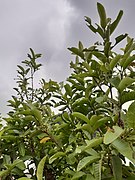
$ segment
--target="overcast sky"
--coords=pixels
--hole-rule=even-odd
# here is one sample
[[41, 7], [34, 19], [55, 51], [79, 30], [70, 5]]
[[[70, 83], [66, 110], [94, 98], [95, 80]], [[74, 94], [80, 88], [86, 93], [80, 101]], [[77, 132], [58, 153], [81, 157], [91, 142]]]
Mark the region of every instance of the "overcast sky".
[[[94, 23], [99, 21], [98, 18], [96, 6], [97, 0], [0, 0], [0, 112], [4, 114], [7, 112], [6, 101], [10, 99], [14, 92], [12, 89], [15, 87], [15, 83], [14, 79], [16, 75], [17, 64], [20, 64], [22, 60], [26, 59], [30, 47], [34, 49], [36, 53], [40, 53], [43, 55], [40, 61], [43, 65], [39, 74], [38, 74], [41, 78], [57, 80], [58, 81], [62, 81], [66, 79], [70, 72], [69, 65], [70, 60], [73, 59], [66, 47], [77, 46], [78, 41], [81, 40], [86, 47], [90, 46], [98, 40], [98, 35], [94, 35], [87, 27], [84, 20], [84, 16], [88, 16], [92, 19]], [[117, 15], [120, 9], [124, 10], [124, 15], [116, 33], [113, 35], [118, 35], [124, 33], [128, 33], [131, 37], [135, 37], [135, 0], [100, 0], [97, 2], [101, 2], [105, 6], [108, 16], [114, 19]]]

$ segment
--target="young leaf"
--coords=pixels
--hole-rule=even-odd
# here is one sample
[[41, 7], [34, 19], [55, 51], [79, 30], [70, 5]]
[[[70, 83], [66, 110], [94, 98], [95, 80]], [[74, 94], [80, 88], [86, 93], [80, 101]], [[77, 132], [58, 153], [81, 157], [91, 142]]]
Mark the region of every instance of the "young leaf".
[[121, 159], [117, 156], [113, 156], [112, 159], [112, 163], [113, 169], [114, 179], [117, 180], [122, 180], [122, 163]]
[[36, 173], [37, 177], [37, 180], [42, 180], [43, 178], [43, 173], [44, 165], [46, 160], [46, 156], [42, 158], [38, 165], [37, 170], [37, 175]]
[[87, 156], [89, 157], [84, 157], [83, 159], [79, 161], [77, 168], [77, 171], [79, 171], [85, 167], [89, 164], [93, 163], [94, 162], [95, 162], [101, 158], [98, 156]]
[[67, 49], [69, 50], [76, 55], [82, 57], [80, 58], [84, 59], [84, 55], [82, 51], [81, 50], [74, 47], [69, 48]]
[[112, 34], [116, 28], [121, 19], [122, 15], [123, 15], [123, 11], [121, 9], [116, 19], [110, 26], [110, 34]]
[[127, 122], [129, 127], [134, 129], [135, 131], [135, 102], [134, 102], [129, 106], [127, 114]]
[[107, 22], [105, 9], [102, 4], [98, 3], [97, 2], [97, 7], [100, 18], [100, 23], [102, 28], [105, 29]]

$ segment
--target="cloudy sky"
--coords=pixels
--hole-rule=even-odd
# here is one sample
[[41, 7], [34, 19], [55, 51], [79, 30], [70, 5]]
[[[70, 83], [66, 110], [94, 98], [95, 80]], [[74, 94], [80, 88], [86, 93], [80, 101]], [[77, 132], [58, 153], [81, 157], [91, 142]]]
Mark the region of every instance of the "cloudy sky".
[[[97, 0], [0, 0], [0, 111], [3, 115], [7, 112], [6, 102], [11, 96], [15, 92], [12, 90], [15, 85], [14, 79], [16, 76], [16, 70], [17, 64], [20, 64], [22, 60], [26, 59], [30, 47], [34, 49], [38, 53], [42, 53], [42, 57], [40, 61], [43, 65], [41, 72], [37, 75], [46, 79], [51, 79], [55, 80], [60, 81], [64, 81], [70, 72], [69, 63], [72, 57], [66, 47], [76, 46], [80, 39], [86, 47], [91, 46], [95, 41], [99, 40], [97, 36], [90, 32], [86, 25], [85, 26], [84, 16], [88, 16], [92, 18], [93, 22], [98, 22], [98, 17], [96, 7]], [[124, 10], [124, 15], [116, 33], [113, 35], [118, 35], [124, 33], [128, 33], [131, 37], [135, 37], [135, 13], [134, 9], [135, 5], [135, 0], [100, 0], [97, 2], [101, 2], [105, 6], [108, 16], [114, 19], [117, 15], [120, 9]]]

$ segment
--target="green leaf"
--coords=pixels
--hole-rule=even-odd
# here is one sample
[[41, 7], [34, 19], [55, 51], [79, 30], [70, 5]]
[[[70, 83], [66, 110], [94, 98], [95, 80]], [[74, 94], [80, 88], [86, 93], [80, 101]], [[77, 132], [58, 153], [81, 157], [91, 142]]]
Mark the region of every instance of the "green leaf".
[[90, 123], [88, 123], [92, 126], [100, 119], [103, 117], [99, 115], [92, 115], [90, 119]]
[[19, 152], [21, 156], [25, 156], [25, 147], [23, 142], [20, 143], [18, 149], [19, 147]]
[[122, 163], [121, 159], [117, 156], [113, 156], [112, 159], [113, 172], [114, 178], [116, 180], [122, 180]]
[[38, 165], [37, 170], [37, 175], [36, 173], [37, 177], [37, 180], [42, 180], [43, 179], [43, 175], [44, 165], [46, 161], [46, 157], [48, 156], [46, 156], [42, 158]]
[[128, 57], [125, 61], [123, 65], [123, 70], [125, 70], [126, 69], [128, 65], [131, 65], [129, 64], [135, 60], [135, 55], [132, 56]]
[[102, 137], [98, 138], [95, 138], [91, 140], [86, 140], [87, 145], [86, 146], [84, 149], [85, 150], [89, 149], [93, 147], [99, 146], [101, 143], [102, 145], [103, 139]]
[[77, 180], [83, 176], [85, 175], [85, 173], [81, 171], [78, 172], [77, 171], [74, 175], [71, 179], [71, 180], [75, 180], [76, 179]]
[[105, 29], [107, 22], [106, 18], [106, 14], [105, 9], [102, 4], [98, 3], [97, 2], [97, 7], [100, 18], [100, 23], [102, 28]]
[[109, 65], [111, 70], [113, 70], [113, 69], [117, 64], [119, 61], [121, 57], [121, 55], [120, 54], [116, 55], [113, 59], [112, 58], [110, 64]]
[[85, 20], [88, 24], [87, 25], [90, 29], [92, 31], [95, 33], [97, 32], [97, 30], [91, 23], [91, 19], [89, 17], [85, 16]]
[[78, 46], [81, 51], [83, 51], [83, 45], [81, 41], [80, 40]]
[[77, 168], [77, 171], [79, 171], [88, 165], [94, 162], [95, 162], [101, 158], [98, 156], [87, 156], [89, 157], [84, 157], [83, 159], [79, 161]]
[[101, 160], [99, 160], [99, 163], [93, 164], [94, 171], [94, 175], [96, 180], [101, 180]]
[[125, 141], [119, 138], [116, 139], [111, 143], [114, 148], [118, 150], [117, 151], [123, 155], [124, 156], [128, 158], [131, 162], [135, 164], [135, 159], [133, 157], [133, 153], [134, 153], [128, 142]]
[[0, 177], [6, 176], [11, 172], [8, 170], [4, 170], [0, 171]]
[[135, 79], [128, 77], [126, 77], [122, 79], [118, 86], [119, 93], [120, 92], [121, 92], [126, 88], [132, 84], [134, 81], [135, 83]]
[[135, 102], [133, 102], [129, 107], [127, 113], [127, 122], [129, 127], [134, 129], [135, 131]]
[[66, 93], [70, 96], [72, 96], [72, 89], [69, 84], [67, 84], [63, 87], [65, 87]]
[[81, 113], [77, 112], [73, 112], [72, 114], [73, 116], [78, 118], [84, 121], [89, 124], [90, 120], [84, 115]]
[[124, 34], [120, 35], [114, 39], [116, 40], [116, 41], [114, 45], [115, 46], [119, 43], [124, 39], [126, 38], [128, 34], [126, 34], [122, 35]]
[[121, 105], [129, 101], [134, 100], [135, 100], [135, 91], [127, 92], [125, 92], [123, 91], [120, 97], [120, 99]]
[[84, 59], [84, 55], [82, 51], [80, 51], [80, 49], [73, 47], [67, 49], [69, 50], [76, 55], [82, 57], [80, 58]]
[[113, 23], [111, 24], [110, 25], [110, 34], [112, 34], [116, 28], [122, 17], [123, 13], [123, 11], [121, 9], [117, 17]]
[[111, 117], [104, 117], [100, 119], [94, 124], [93, 129], [93, 131], [97, 130], [97, 129], [106, 123], [112, 121]]
[[65, 154], [64, 152], [58, 152], [56, 153], [52, 156], [49, 158], [49, 162], [50, 164], [58, 158], [60, 158], [66, 155]]
[[120, 78], [117, 76], [110, 79], [110, 81], [111, 85], [115, 87], [117, 89], [120, 83]]
[[17, 180], [33, 180], [31, 179], [26, 177], [22, 177]]
[[123, 129], [118, 126], [113, 126], [113, 129], [108, 129], [104, 136], [104, 141], [103, 139], [104, 144], [110, 144], [111, 143], [116, 139], [121, 136], [121, 134], [125, 131]]
[[42, 115], [40, 111], [37, 109], [32, 109], [31, 111], [33, 116], [41, 123], [42, 119]]
[[106, 63], [107, 62], [107, 58], [106, 57], [103, 53], [95, 51], [94, 50], [93, 55], [98, 58], [101, 62]]

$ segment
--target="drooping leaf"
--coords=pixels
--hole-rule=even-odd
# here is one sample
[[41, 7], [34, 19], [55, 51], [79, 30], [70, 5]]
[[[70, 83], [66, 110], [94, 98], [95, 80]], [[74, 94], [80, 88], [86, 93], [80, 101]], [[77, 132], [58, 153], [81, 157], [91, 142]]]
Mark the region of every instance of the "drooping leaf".
[[81, 113], [77, 112], [73, 112], [72, 114], [73, 116], [78, 118], [84, 121], [89, 124], [90, 120], [84, 115]]
[[87, 156], [89, 157], [84, 157], [84, 158], [80, 160], [77, 166], [77, 171], [79, 171], [85, 167], [89, 164], [93, 163], [94, 162], [95, 162], [101, 158], [98, 156]]
[[119, 138], [116, 139], [111, 143], [114, 148], [118, 150], [117, 151], [127, 158], [132, 162], [135, 164], [135, 159], [133, 157], [133, 153], [134, 153], [132, 148], [130, 147], [129, 143]]
[[103, 142], [103, 138], [101, 137], [99, 138], [95, 138], [91, 140], [86, 140], [87, 145], [86, 146], [84, 150], [90, 149], [90, 148], [98, 146]]
[[129, 107], [127, 113], [127, 122], [129, 127], [134, 129], [135, 131], [135, 102], [133, 102]]
[[121, 159], [117, 156], [113, 156], [112, 159], [113, 172], [114, 178], [116, 180], [122, 180], [122, 163]]
[[126, 77], [122, 79], [118, 86], [118, 90], [121, 92], [126, 88], [132, 84], [134, 81], [135, 83], [135, 79], [128, 77]]
[[106, 26], [107, 22], [105, 9], [102, 4], [98, 3], [97, 2], [97, 7], [100, 18], [100, 23], [102, 28], [104, 29]]
[[116, 28], [122, 17], [123, 13], [123, 11], [121, 9], [117, 17], [114, 22], [110, 25], [110, 34], [112, 34]]
[[36, 173], [37, 177], [37, 180], [42, 180], [43, 179], [43, 175], [44, 165], [46, 161], [47, 156], [46, 158], [46, 156], [42, 158], [38, 165], [37, 170], [37, 175]]
[[109, 128], [104, 136], [104, 140], [102, 141], [106, 144], [110, 144], [111, 143], [120, 136], [121, 136], [121, 134], [125, 131], [123, 129], [118, 126], [113, 126], [113, 129], [111, 129]]
[[49, 162], [50, 164], [58, 158], [60, 158], [66, 155], [65, 154], [64, 152], [58, 152], [56, 153], [52, 156], [50, 157]]

